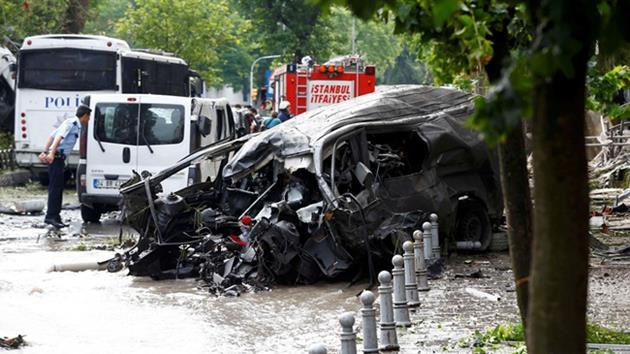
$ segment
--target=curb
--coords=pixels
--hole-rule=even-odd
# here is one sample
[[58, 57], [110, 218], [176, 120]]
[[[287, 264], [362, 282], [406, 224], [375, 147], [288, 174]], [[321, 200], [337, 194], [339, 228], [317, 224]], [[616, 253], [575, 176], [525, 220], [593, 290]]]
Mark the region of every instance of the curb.
[[0, 187], [4, 187], [13, 186], [23, 185], [29, 182], [31, 177], [30, 171], [26, 170], [16, 170], [0, 173]]

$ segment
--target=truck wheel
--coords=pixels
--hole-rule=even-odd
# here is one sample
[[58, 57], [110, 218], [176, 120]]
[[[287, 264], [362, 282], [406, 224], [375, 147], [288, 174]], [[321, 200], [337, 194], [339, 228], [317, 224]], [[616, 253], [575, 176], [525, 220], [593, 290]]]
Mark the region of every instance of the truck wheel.
[[81, 205], [81, 216], [84, 223], [96, 223], [100, 222], [101, 213], [99, 209], [89, 207], [89, 206], [82, 204]]
[[479, 202], [471, 201], [465, 201], [460, 204], [458, 208], [456, 241], [477, 241], [481, 243], [481, 247], [478, 251], [483, 251], [487, 250], [492, 240], [492, 228], [489, 217], [484, 207]]

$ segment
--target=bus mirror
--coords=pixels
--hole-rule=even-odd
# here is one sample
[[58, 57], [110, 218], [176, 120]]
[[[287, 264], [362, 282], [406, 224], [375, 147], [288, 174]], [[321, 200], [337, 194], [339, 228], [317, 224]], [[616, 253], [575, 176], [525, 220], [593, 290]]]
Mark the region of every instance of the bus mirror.
[[15, 73], [17, 70], [17, 64], [13, 63], [9, 65], [9, 71], [13, 73]]
[[203, 137], [204, 137], [210, 134], [211, 130], [211, 120], [206, 116], [200, 115], [198, 118], [197, 123], [199, 131]]
[[81, 101], [82, 105], [84, 105], [88, 107], [90, 106], [90, 95], [86, 95]]

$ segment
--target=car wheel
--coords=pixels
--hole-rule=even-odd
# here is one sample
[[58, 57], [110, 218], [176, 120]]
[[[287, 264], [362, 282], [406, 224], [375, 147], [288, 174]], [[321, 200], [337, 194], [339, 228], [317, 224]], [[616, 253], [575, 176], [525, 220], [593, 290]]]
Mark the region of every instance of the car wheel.
[[99, 209], [89, 207], [89, 206], [82, 204], [81, 205], [81, 216], [84, 223], [89, 223], [87, 222], [96, 223], [100, 222], [101, 213]]
[[492, 229], [489, 217], [484, 207], [479, 202], [463, 202], [459, 205], [458, 212], [456, 241], [464, 241], [481, 242], [481, 248], [477, 250], [483, 251], [488, 249], [492, 239]]

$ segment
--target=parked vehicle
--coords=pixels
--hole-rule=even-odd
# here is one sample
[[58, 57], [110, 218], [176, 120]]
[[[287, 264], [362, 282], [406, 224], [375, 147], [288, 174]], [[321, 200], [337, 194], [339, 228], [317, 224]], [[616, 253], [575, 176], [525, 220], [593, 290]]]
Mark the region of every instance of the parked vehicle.
[[[170, 166], [197, 149], [234, 138], [235, 133], [231, 109], [225, 99], [209, 99], [154, 95], [105, 94], [89, 96], [87, 100], [93, 112], [87, 128], [83, 130], [80, 139], [80, 159], [77, 171], [77, 190], [81, 206], [82, 219], [87, 222], [95, 222], [99, 220], [102, 213], [118, 208], [120, 198], [119, 187], [136, 173], [148, 176]], [[194, 183], [216, 176], [217, 163], [209, 161], [196, 164], [168, 178], [163, 184], [164, 193], [178, 190]]]
[[276, 69], [273, 73], [271, 84], [273, 89], [274, 105], [276, 112], [282, 101], [288, 101], [291, 105], [291, 113], [300, 114], [306, 111], [333, 104], [342, 102], [358, 96], [374, 92], [376, 83], [376, 68], [372, 65], [368, 65], [357, 55], [333, 58], [324, 64], [309, 63], [307, 59], [304, 64], [286, 64]]
[[[67, 118], [73, 115], [84, 96], [99, 93], [148, 93], [189, 97], [191, 91], [190, 80], [193, 75], [185, 61], [167, 53], [157, 53], [131, 49], [125, 41], [108, 37], [88, 35], [57, 35], [53, 34], [29, 37], [25, 39], [19, 52], [15, 112], [15, 138], [16, 162], [22, 167], [30, 169], [46, 182], [46, 167], [36, 156], [42, 151], [47, 138], [51, 131]], [[75, 147], [67, 162], [70, 167], [76, 167], [78, 162], [78, 151]]]
[[[314, 282], [322, 278], [338, 278], [390, 265], [391, 257], [432, 212], [439, 215], [442, 245], [453, 248], [457, 241], [472, 241], [480, 251], [487, 248], [491, 240], [493, 227], [501, 221], [503, 210], [496, 157], [480, 139], [478, 134], [464, 127], [464, 121], [473, 112], [472, 95], [451, 89], [420, 86], [397, 86], [335, 105], [309, 111], [274, 128], [200, 150], [152, 177], [127, 183], [121, 190], [124, 204], [129, 211], [127, 222], [141, 234], [138, 246], [127, 254], [130, 274], [149, 275], [156, 278], [198, 276], [208, 282], [212, 291], [243, 283], [258, 286], [276, 283]], [[162, 182], [202, 159], [223, 159], [220, 177], [213, 182], [193, 185], [177, 192], [169, 200], [154, 193]], [[183, 244], [189, 256], [182, 259], [179, 247]]]

